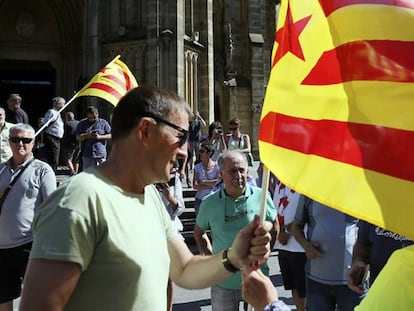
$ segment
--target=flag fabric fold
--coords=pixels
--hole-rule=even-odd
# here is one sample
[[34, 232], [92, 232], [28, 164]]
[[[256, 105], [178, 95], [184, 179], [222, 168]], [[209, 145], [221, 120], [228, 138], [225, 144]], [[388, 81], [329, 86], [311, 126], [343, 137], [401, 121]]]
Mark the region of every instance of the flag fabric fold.
[[129, 90], [138, 86], [138, 84], [134, 76], [125, 63], [120, 60], [120, 55], [118, 55], [95, 75], [79, 92], [75, 94], [75, 98], [83, 96], [93, 96], [101, 98], [108, 101], [115, 107], [123, 95]]
[[412, 53], [414, 46], [414, 2], [401, 0], [324, 0], [314, 1], [282, 0], [271, 63], [272, 67], [262, 112], [259, 136], [259, 149], [261, 161], [284, 183], [299, 192], [327, 205], [390, 230], [414, 239], [414, 201], [410, 198], [414, 192], [414, 148], [410, 145], [414, 138], [414, 64]]

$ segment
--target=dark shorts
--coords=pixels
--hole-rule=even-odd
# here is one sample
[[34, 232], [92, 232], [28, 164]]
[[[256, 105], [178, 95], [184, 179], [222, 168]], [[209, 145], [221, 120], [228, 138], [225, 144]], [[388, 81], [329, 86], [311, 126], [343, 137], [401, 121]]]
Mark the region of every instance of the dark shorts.
[[278, 258], [284, 286], [285, 289], [288, 290], [296, 289], [298, 296], [302, 298], [306, 296], [306, 281], [305, 274], [306, 254], [302, 252], [292, 252], [281, 250], [279, 250]]
[[0, 249], [0, 303], [4, 303], [10, 301], [19, 297], [21, 292], [21, 288], [22, 282], [27, 265], [32, 243], [28, 243], [14, 248], [4, 249]]
[[78, 163], [79, 163], [80, 155], [80, 150], [79, 146], [63, 146], [61, 150], [61, 158], [65, 164], [68, 160], [71, 160], [73, 164]]

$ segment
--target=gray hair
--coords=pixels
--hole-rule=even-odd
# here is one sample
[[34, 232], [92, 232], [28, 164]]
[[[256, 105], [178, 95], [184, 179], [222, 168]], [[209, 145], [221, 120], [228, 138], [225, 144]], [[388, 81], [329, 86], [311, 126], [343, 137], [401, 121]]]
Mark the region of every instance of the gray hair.
[[239, 155], [243, 160], [245, 164], [246, 168], [246, 172], [248, 168], [247, 161], [246, 157], [244, 153], [237, 149], [229, 149], [227, 150], [219, 156], [218, 161], [219, 170], [221, 173], [224, 169], [225, 164], [225, 160], [229, 158], [230, 159], [235, 158]]
[[22, 99], [20, 95], [18, 94], [10, 94], [8, 98], [8, 101], [13, 99], [17, 99], [20, 103], [22, 100]]
[[70, 111], [68, 113], [67, 111], [65, 115], [69, 120], [73, 120], [74, 118], [74, 113]]
[[17, 132], [24, 132], [29, 134], [30, 138], [34, 138], [35, 132], [32, 126], [28, 124], [21, 123], [17, 123], [10, 128], [9, 133], [10, 133], [9, 136], [12, 136], [12, 133]]
[[61, 104], [63, 105], [67, 102], [66, 101], [63, 97], [58, 96], [56, 97], [55, 97], [52, 99], [53, 107], [55, 107]]

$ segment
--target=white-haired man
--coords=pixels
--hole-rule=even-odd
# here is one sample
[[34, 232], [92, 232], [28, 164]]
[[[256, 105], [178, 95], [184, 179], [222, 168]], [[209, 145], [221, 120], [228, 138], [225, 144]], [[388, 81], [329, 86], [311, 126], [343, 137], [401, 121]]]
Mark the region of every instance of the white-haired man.
[[34, 158], [32, 152], [34, 141], [34, 130], [30, 125], [19, 123], [10, 128], [9, 140], [13, 156], [7, 161], [0, 164], [0, 311], [13, 311], [13, 299], [20, 297], [21, 287], [21, 281], [24, 275], [33, 238], [31, 228], [34, 215], [40, 205], [56, 188], [56, 179], [52, 169], [45, 163]]
[[43, 123], [48, 125], [44, 131], [44, 140], [46, 156], [46, 160], [55, 172], [59, 163], [60, 143], [63, 137], [64, 133], [64, 124], [59, 111], [62, 109], [66, 102], [64, 98], [60, 97], [54, 97], [52, 100], [53, 108], [48, 110], [44, 116]]

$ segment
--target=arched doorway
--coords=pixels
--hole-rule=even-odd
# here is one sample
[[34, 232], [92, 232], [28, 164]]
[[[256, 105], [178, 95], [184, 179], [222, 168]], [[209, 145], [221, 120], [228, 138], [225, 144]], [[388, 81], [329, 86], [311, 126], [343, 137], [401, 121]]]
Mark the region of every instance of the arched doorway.
[[0, 0], [0, 59], [0, 106], [5, 107], [7, 98], [10, 93], [19, 93], [22, 98], [22, 108], [28, 113], [30, 123], [36, 128], [38, 118], [43, 115], [51, 106], [51, 99], [55, 96], [62, 96], [68, 99], [73, 95], [73, 91], [77, 89], [81, 74], [82, 46], [82, 0], [61, 1], [57, 0], [40, 0], [36, 1], [16, 0]]
[[51, 99], [55, 93], [55, 86], [56, 72], [50, 63], [42, 61], [6, 60], [0, 60], [0, 93], [1, 105], [5, 107], [9, 93], [18, 93], [22, 98], [22, 108], [28, 113], [30, 122], [32, 126], [37, 127], [37, 121], [51, 105]]

